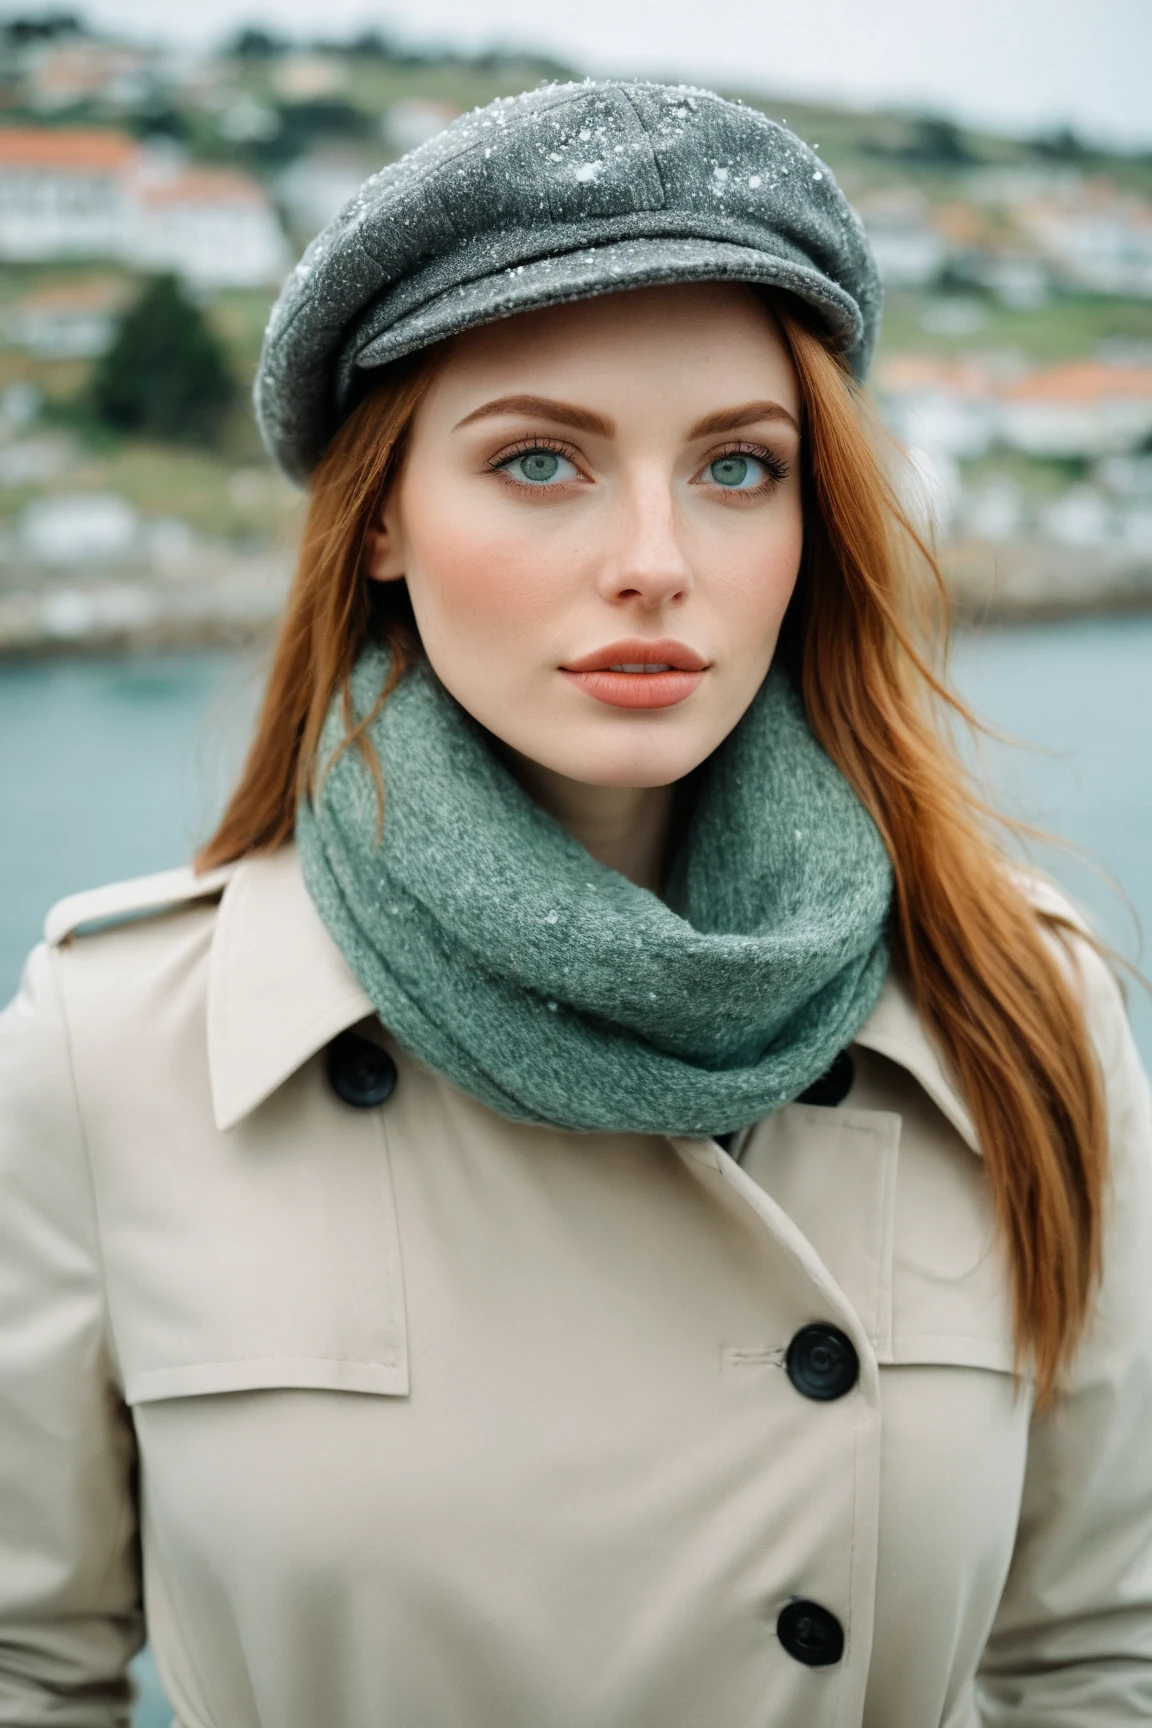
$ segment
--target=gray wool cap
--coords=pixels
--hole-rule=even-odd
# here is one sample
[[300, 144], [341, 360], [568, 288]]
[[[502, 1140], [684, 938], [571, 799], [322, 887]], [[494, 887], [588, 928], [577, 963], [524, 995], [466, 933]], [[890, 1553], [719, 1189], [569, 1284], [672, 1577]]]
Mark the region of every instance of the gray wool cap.
[[823, 161], [790, 130], [751, 108], [707, 91], [647, 82], [590, 81], [546, 86], [465, 114], [428, 142], [376, 173], [307, 248], [272, 309], [254, 389], [256, 418], [270, 454], [293, 479], [305, 480], [364, 386], [364, 374], [456, 333], [527, 310], [648, 285], [725, 279], [785, 289], [812, 305], [860, 379], [872, 355], [881, 304], [879, 277], [862, 226]]

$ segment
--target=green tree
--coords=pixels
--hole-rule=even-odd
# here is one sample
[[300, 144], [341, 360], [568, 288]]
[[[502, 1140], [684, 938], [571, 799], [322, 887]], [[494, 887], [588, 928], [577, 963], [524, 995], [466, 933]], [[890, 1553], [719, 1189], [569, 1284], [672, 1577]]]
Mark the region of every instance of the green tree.
[[91, 386], [93, 406], [98, 417], [117, 430], [180, 442], [213, 443], [238, 392], [224, 349], [201, 310], [188, 298], [174, 275], [160, 275], [147, 280], [138, 299], [125, 312], [111, 346], [96, 365]]

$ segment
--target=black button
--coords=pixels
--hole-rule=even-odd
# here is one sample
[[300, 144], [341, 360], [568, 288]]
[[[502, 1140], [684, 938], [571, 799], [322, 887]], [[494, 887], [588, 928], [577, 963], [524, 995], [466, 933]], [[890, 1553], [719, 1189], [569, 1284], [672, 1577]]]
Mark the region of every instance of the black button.
[[824, 1107], [835, 1107], [842, 1103], [851, 1089], [854, 1079], [854, 1064], [848, 1050], [841, 1050], [825, 1072], [798, 1096], [797, 1102]]
[[857, 1382], [859, 1371], [858, 1355], [850, 1339], [839, 1329], [829, 1324], [813, 1323], [800, 1329], [790, 1343], [786, 1357], [786, 1370], [793, 1385], [805, 1397], [818, 1401], [832, 1401], [850, 1392]]
[[803, 1599], [795, 1599], [786, 1605], [778, 1617], [777, 1632], [784, 1649], [797, 1661], [809, 1667], [832, 1666], [842, 1658], [844, 1647], [843, 1627], [835, 1616], [817, 1603]]
[[397, 1076], [396, 1066], [390, 1054], [378, 1044], [354, 1032], [341, 1033], [329, 1046], [327, 1053], [327, 1071], [330, 1084], [337, 1095], [348, 1104], [358, 1109], [371, 1109], [383, 1104], [393, 1093]]

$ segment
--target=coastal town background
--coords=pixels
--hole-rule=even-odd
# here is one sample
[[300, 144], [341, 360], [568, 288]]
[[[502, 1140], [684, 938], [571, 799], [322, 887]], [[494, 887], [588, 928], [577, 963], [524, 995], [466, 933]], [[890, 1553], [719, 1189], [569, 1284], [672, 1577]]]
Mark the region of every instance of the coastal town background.
[[[374, 30], [341, 40], [291, 40], [249, 27], [209, 54], [100, 34], [67, 11], [0, 19], [0, 654], [102, 647], [241, 643], [266, 636], [283, 597], [301, 500], [265, 459], [247, 402], [268, 309], [288, 268], [366, 176], [477, 103], [582, 70], [505, 51], [470, 56], [415, 51]], [[913, 510], [933, 528], [961, 617], [1027, 616], [1152, 603], [1152, 153], [1107, 151], [1066, 128], [1022, 139], [971, 130], [938, 115], [812, 106], [751, 89], [729, 91], [797, 129], [827, 160], [866, 222], [886, 285], [886, 317], [872, 389], [887, 424], [909, 452], [902, 482]]]

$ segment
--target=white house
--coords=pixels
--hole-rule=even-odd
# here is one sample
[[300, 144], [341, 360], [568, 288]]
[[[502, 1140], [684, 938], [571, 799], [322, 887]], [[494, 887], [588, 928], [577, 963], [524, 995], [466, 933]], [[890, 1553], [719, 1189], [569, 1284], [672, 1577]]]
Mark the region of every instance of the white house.
[[1143, 198], [1121, 193], [1106, 179], [1090, 180], [1020, 208], [1018, 219], [1068, 283], [1097, 293], [1152, 298], [1152, 204]]
[[111, 343], [117, 318], [125, 303], [124, 284], [99, 279], [80, 282], [55, 284], [34, 290], [7, 309], [3, 318], [3, 332], [9, 343], [42, 359], [92, 358], [102, 353]]
[[950, 251], [948, 242], [934, 222], [927, 201], [909, 189], [889, 189], [872, 193], [860, 202], [860, 210], [881, 277], [888, 288], [911, 288], [923, 286], [936, 278]]
[[131, 196], [131, 175], [140, 155], [140, 146], [130, 136], [109, 130], [0, 127], [0, 260], [39, 261], [78, 256], [109, 257], [121, 255]]
[[277, 284], [292, 261], [276, 213], [265, 190], [254, 179], [231, 169], [189, 167], [172, 151], [145, 147], [124, 133], [94, 130], [0, 127], [0, 260], [44, 261], [70, 257], [114, 258], [141, 270], [176, 272], [194, 285], [205, 287], [257, 287]]
[[896, 355], [882, 364], [876, 382], [886, 422], [903, 443], [944, 457], [959, 459], [978, 457], [987, 451], [999, 432], [998, 382], [980, 362], [969, 359], [943, 360], [928, 356]]
[[278, 218], [264, 189], [249, 176], [224, 168], [175, 167], [165, 172], [138, 171], [134, 177], [122, 256], [137, 268], [150, 271], [173, 270], [193, 286], [208, 288], [263, 286], [278, 284], [292, 262]]
[[1135, 365], [1085, 359], [1034, 371], [1004, 388], [1000, 404], [1001, 435], [1008, 444], [1037, 457], [1099, 456], [1134, 449], [1152, 434], [1152, 365]]
[[302, 237], [310, 238], [326, 225], [356, 193], [366, 178], [381, 166], [381, 155], [371, 157], [354, 148], [331, 146], [298, 157], [283, 171], [278, 182], [279, 197], [292, 226]]
[[30, 54], [25, 88], [32, 107], [49, 112], [96, 100], [130, 108], [147, 96], [153, 56], [149, 50], [120, 43], [102, 42], [81, 36], [47, 43]]

